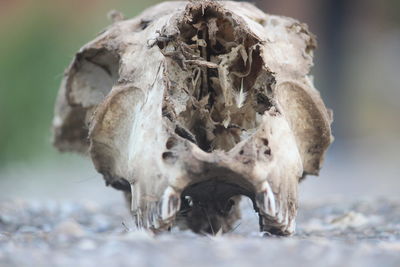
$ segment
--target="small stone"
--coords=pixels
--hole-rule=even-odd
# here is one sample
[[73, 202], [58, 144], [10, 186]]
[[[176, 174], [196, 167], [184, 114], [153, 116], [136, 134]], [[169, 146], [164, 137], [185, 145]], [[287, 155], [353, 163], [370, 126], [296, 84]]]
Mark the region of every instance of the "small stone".
[[15, 218], [11, 217], [13, 216], [5, 215], [0, 215], [0, 225], [3, 224], [12, 224], [16, 221]]
[[82, 228], [80, 224], [79, 224], [74, 220], [70, 220], [62, 222], [61, 223], [57, 225], [53, 232], [53, 233], [58, 234], [62, 234], [74, 237], [81, 237], [85, 235], [85, 231]]
[[97, 244], [92, 240], [88, 239], [83, 239], [85, 240], [80, 241], [78, 245], [78, 248], [84, 250], [93, 250], [97, 248]]
[[351, 211], [341, 216], [334, 218], [331, 222], [331, 224], [339, 228], [344, 228], [353, 227], [355, 228], [363, 226], [367, 224], [368, 222], [368, 218], [366, 218], [363, 214]]
[[9, 234], [5, 233], [0, 233], [0, 241], [4, 241], [9, 239]]
[[23, 233], [34, 233], [38, 231], [38, 228], [33, 226], [25, 225], [23, 226], [21, 226], [18, 230], [18, 232]]

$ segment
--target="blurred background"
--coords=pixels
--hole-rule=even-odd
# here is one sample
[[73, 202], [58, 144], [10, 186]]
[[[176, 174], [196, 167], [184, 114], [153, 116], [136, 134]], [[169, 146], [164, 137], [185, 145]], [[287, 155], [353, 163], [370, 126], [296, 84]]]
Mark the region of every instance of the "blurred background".
[[[268, 13], [293, 17], [308, 24], [311, 31], [317, 35], [319, 45], [315, 55], [315, 65], [312, 71], [318, 88], [327, 106], [333, 109], [335, 119], [333, 131], [336, 140], [329, 150], [319, 178], [309, 177], [300, 187], [302, 200], [313, 200], [317, 197], [352, 198], [375, 196], [398, 196], [400, 182], [400, 1], [396, 0], [274, 0], [261, 0], [252, 2]], [[119, 193], [105, 186], [88, 159], [75, 155], [58, 153], [51, 145], [51, 124], [54, 103], [63, 72], [77, 50], [110, 23], [106, 15], [112, 8], [121, 11], [128, 19], [139, 14], [143, 9], [161, 1], [117, 0], [0, 0], [0, 199], [11, 198], [89, 198], [100, 201], [121, 200]]]

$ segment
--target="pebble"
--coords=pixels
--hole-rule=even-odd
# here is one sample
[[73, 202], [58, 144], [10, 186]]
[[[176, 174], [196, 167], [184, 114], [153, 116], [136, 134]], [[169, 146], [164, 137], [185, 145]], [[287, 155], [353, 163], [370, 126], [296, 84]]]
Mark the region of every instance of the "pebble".
[[35, 233], [39, 231], [37, 227], [24, 225], [25, 226], [21, 226], [18, 230], [18, 232], [23, 233]]
[[97, 244], [92, 240], [88, 239], [84, 239], [80, 241], [78, 245], [78, 248], [82, 250], [93, 250], [97, 248]]
[[67, 235], [73, 237], [81, 237], [85, 235], [85, 231], [83, 229], [80, 224], [79, 224], [74, 220], [71, 219], [66, 221], [60, 222], [55, 228], [53, 232], [53, 234], [62, 234]]

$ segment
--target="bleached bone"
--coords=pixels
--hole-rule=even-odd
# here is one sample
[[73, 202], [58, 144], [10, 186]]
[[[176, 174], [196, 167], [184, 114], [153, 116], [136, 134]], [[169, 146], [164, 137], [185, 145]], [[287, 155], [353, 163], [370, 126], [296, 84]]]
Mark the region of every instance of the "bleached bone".
[[261, 212], [265, 213], [267, 215], [274, 217], [276, 216], [276, 209], [275, 198], [271, 188], [268, 182], [269, 181], [264, 181], [261, 186], [261, 192], [259, 192], [256, 196], [256, 203]]
[[160, 210], [161, 218], [164, 222], [165, 221], [175, 216], [175, 214], [179, 211], [180, 205], [180, 196], [172, 187], [168, 187], [165, 191], [162, 197], [161, 204], [161, 212]]
[[238, 204], [240, 196], [250, 197], [260, 217], [260, 230], [281, 235], [288, 235], [294, 232], [297, 209], [298, 182], [308, 174], [318, 174], [325, 152], [332, 140], [330, 126], [332, 119], [308, 75], [312, 64], [315, 39], [306, 26], [293, 19], [265, 14], [249, 3], [224, 1], [165, 2], [150, 8], [135, 18], [125, 21], [120, 13], [111, 25], [78, 52], [65, 74], [58, 96], [54, 121], [54, 142], [58, 149], [89, 153], [95, 167], [103, 176], [108, 186], [124, 191], [137, 225], [158, 232], [176, 225], [198, 232], [218, 233], [230, 231], [239, 217]]

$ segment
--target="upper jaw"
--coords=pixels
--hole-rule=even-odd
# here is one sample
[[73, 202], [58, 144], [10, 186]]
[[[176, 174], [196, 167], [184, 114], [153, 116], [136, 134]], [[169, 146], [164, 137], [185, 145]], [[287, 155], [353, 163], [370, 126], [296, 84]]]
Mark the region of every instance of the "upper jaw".
[[[162, 188], [147, 187], [142, 180], [131, 180], [133, 195], [131, 206], [133, 212], [140, 221], [138, 225], [147, 227], [157, 232], [169, 228], [178, 222], [196, 231], [218, 232], [219, 228], [224, 232], [229, 231], [238, 218], [237, 206], [223, 214], [220, 209], [233, 198], [241, 195], [249, 197], [253, 202], [255, 210], [260, 215], [260, 230], [282, 235], [289, 235], [294, 232], [295, 218], [297, 210], [297, 187], [299, 178], [303, 172], [300, 155], [291, 151], [297, 149], [293, 137], [287, 124], [282, 116], [265, 114], [264, 124], [248, 139], [238, 144], [229, 151], [219, 151], [205, 152], [195, 144], [176, 135], [173, 144], [169, 143], [162, 152], [160, 165], [163, 169], [159, 170], [159, 174], [177, 174], [166, 178], [166, 182]], [[185, 221], [178, 217], [187, 209], [185, 201], [188, 196], [193, 200], [194, 206], [185, 215]], [[140, 173], [148, 166], [137, 164], [134, 168]], [[199, 226], [211, 224], [211, 228]], [[289, 146], [283, 148], [281, 144]], [[198, 220], [197, 224], [192, 222]]]

